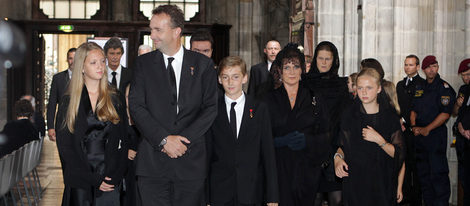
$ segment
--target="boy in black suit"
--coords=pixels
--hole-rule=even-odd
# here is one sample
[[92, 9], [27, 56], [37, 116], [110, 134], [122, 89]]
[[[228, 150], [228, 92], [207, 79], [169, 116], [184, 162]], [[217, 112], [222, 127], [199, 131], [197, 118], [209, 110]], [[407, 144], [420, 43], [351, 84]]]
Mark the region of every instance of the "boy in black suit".
[[267, 106], [251, 97], [244, 94], [242, 90], [242, 85], [247, 82], [246, 65], [240, 57], [230, 56], [223, 59], [220, 64], [218, 79], [225, 91], [224, 97], [219, 99], [218, 115], [208, 132], [210, 162], [209, 183], [209, 200], [211, 206], [224, 205], [260, 205], [265, 201], [271, 206], [277, 205], [278, 199], [278, 188], [275, 158], [272, 135]]

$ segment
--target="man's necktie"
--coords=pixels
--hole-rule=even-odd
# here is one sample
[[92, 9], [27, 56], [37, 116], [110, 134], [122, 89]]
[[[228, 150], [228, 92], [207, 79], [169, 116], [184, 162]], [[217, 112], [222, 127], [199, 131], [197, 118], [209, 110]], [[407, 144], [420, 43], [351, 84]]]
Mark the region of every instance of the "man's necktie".
[[173, 57], [169, 57], [168, 59], [168, 63], [167, 68], [169, 75], [170, 85], [172, 97], [172, 104], [177, 104], [177, 95], [176, 80], [175, 73], [171, 63], [174, 59]]
[[232, 102], [231, 104], [230, 117], [230, 125], [233, 133], [236, 138], [237, 138], [237, 130], [236, 115], [235, 108], [234, 108], [237, 103], [236, 102]]
[[118, 74], [114, 71], [111, 73], [113, 77], [112, 76], [112, 80], [111, 84], [115, 86], [117, 89], [117, 85], [116, 74]]

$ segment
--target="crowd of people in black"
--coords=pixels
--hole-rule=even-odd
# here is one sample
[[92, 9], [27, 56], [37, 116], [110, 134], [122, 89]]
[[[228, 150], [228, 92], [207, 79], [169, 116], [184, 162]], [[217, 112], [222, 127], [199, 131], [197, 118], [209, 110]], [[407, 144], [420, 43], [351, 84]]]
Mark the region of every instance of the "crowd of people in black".
[[[94, 43], [85, 43], [67, 52], [69, 67], [66, 71], [56, 74], [53, 79], [47, 114], [48, 137], [56, 141], [63, 170], [65, 188], [61, 205], [182, 205], [255, 205], [320, 206], [326, 203], [331, 206], [382, 205], [448, 205], [450, 194], [449, 170], [447, 160], [447, 122], [451, 115], [458, 117], [453, 129], [456, 136], [456, 146], [459, 163], [459, 177], [465, 191], [470, 183], [469, 171], [470, 107], [470, 59], [463, 60], [458, 69], [464, 83], [456, 94], [450, 85], [438, 76], [439, 65], [435, 56], [426, 56], [421, 64], [417, 55], [408, 55], [404, 61], [405, 78], [396, 85], [384, 79], [386, 73], [378, 60], [370, 58], [362, 60], [359, 71], [346, 77], [339, 76], [340, 56], [335, 45], [327, 41], [319, 42], [312, 57], [306, 57], [293, 42], [282, 47], [276, 39], [268, 41], [264, 50], [267, 60], [252, 67], [249, 76], [244, 60], [236, 56], [225, 57], [216, 67], [211, 59], [213, 39], [208, 32], [198, 31], [191, 40], [191, 50], [187, 50], [180, 44], [185, 17], [176, 6], [165, 5], [154, 9], [150, 22], [151, 36], [157, 50], [139, 53], [136, 64], [129, 69], [119, 64], [124, 51], [119, 38], [111, 38], [103, 48]], [[15, 104], [17, 119], [4, 126], [1, 155], [9, 153], [27, 142], [44, 136], [44, 125], [39, 127], [30, 101], [23, 99]], [[470, 205], [470, 195], [465, 193], [465, 205]], [[248, 93], [243, 92], [243, 85], [248, 83]], [[418, 74], [420, 64], [425, 78]]]

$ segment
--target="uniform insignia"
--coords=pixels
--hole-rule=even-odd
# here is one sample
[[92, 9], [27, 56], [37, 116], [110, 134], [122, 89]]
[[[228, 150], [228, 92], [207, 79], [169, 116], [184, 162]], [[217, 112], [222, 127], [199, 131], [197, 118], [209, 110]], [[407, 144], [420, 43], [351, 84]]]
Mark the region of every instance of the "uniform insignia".
[[249, 117], [250, 115], [250, 118], [253, 118], [254, 114], [253, 116], [253, 109], [249, 109], [250, 113]]
[[415, 93], [414, 97], [421, 97], [423, 95], [424, 91], [425, 90], [416, 90]]
[[312, 105], [316, 106], [316, 100], [315, 96], [313, 97], [312, 98]]
[[450, 96], [441, 96], [441, 103], [443, 106], [447, 106], [449, 104], [450, 100]]
[[194, 67], [190, 67], [192, 77], [194, 74]]
[[464, 95], [461, 91], [459, 94], [459, 97], [464, 97]]
[[449, 88], [449, 87], [448, 83], [444, 82], [443, 81], [444, 88]]

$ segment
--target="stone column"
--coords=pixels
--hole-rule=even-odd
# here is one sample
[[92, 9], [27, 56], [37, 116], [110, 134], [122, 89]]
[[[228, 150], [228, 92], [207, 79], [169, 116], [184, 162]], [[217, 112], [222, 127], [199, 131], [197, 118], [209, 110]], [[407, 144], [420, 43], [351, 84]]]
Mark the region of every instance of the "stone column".
[[465, 7], [465, 49], [465, 54], [466, 58], [470, 58], [470, 0], [466, 0]]
[[345, 0], [344, 9], [344, 38], [343, 51], [341, 56], [343, 57], [342, 65], [340, 68], [340, 75], [348, 76], [352, 73], [357, 72], [359, 69], [360, 58], [359, 49], [359, 33], [358, 35], [359, 29], [359, 9], [358, 11], [359, 0]]
[[[317, 44], [322, 41], [329, 41], [333, 43], [337, 48], [339, 53], [340, 61], [340, 65], [344, 65], [343, 56], [345, 54], [344, 49], [344, 43], [345, 21], [344, 23], [345, 15], [344, 11], [345, 9], [345, 0], [318, 0], [317, 8], [316, 8], [318, 20], [317, 21], [316, 43], [314, 44], [314, 50]], [[341, 66], [339, 70], [339, 75], [343, 75], [343, 67]]]
[[361, 58], [375, 58], [380, 61], [384, 69], [386, 79], [392, 79], [393, 69], [393, 29], [393, 0], [363, 0], [362, 9], [362, 33]]

